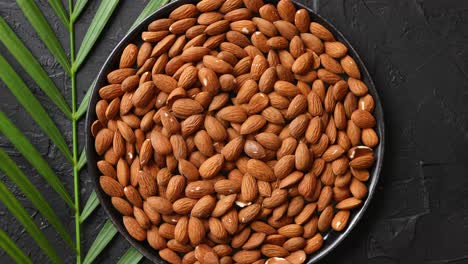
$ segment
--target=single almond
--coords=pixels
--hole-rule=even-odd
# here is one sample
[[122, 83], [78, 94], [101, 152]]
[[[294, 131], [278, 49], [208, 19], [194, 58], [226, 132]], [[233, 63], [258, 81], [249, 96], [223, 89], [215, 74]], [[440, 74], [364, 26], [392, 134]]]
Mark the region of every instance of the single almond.
[[124, 216], [123, 218], [123, 222], [125, 227], [130, 235], [135, 239], [139, 241], [142, 241], [146, 239], [146, 232], [138, 223], [135, 218], [134, 218], [130, 216]]
[[250, 134], [259, 130], [266, 124], [266, 122], [265, 118], [261, 115], [253, 115], [249, 117], [242, 123], [240, 130], [240, 133], [244, 135], [246, 134]]
[[271, 181], [275, 179], [275, 177], [273, 171], [268, 165], [263, 162], [259, 160], [254, 159], [250, 159], [247, 163], [247, 169], [248, 173], [259, 180], [266, 181]]
[[200, 176], [203, 178], [207, 179], [212, 178], [217, 175], [217, 174], [221, 169], [224, 163], [224, 157], [222, 154], [218, 154], [211, 157], [204, 162], [202, 164], [199, 169]]

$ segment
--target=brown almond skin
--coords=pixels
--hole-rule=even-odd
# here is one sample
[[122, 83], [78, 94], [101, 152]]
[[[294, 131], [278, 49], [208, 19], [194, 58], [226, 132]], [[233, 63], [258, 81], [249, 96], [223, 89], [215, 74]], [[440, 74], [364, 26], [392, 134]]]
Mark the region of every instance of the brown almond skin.
[[350, 215], [350, 212], [346, 210], [341, 210], [336, 213], [332, 221], [331, 227], [332, 225], [333, 230], [337, 231], [341, 231], [345, 229], [347, 225], [348, 220]]
[[323, 238], [321, 234], [319, 233], [317, 234], [308, 240], [304, 249], [304, 250], [307, 254], [311, 254], [315, 252], [321, 248], [323, 243]]
[[120, 197], [124, 195], [123, 188], [121, 184], [114, 179], [108, 176], [101, 176], [100, 179], [100, 185], [104, 192], [108, 195], [112, 197]]
[[124, 216], [123, 218], [123, 222], [125, 227], [129, 233], [132, 237], [139, 241], [141, 241], [145, 240], [147, 236], [146, 232], [138, 223], [135, 219], [135, 218], [128, 216]]

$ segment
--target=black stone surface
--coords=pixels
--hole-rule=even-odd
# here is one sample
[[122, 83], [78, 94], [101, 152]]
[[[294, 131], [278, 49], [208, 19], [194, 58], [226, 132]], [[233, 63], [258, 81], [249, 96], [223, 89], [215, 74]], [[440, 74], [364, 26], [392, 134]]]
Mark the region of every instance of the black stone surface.
[[[368, 67], [380, 94], [385, 113], [387, 142], [384, 166], [378, 190], [366, 214], [352, 233], [338, 248], [321, 262], [326, 263], [468, 263], [468, 136], [468, 15], [468, 1], [451, 0], [316, 0], [303, 1], [334, 24], [350, 41]], [[147, 1], [127, 1], [120, 3], [109, 23], [78, 75], [78, 96], [82, 97], [103, 62], [120, 38], [124, 35]], [[4, 85], [0, 82], [0, 110], [6, 113], [26, 135], [48, 161], [71, 193], [73, 186], [72, 171], [60, 153], [45, 136]], [[13, 0], [0, 0], [0, 13], [38, 59], [65, 96], [70, 99], [70, 84], [59, 66], [39, 39]], [[74, 231], [73, 214], [4, 136], [0, 135], [0, 146], [6, 150], [51, 204], [70, 232]], [[36, 263], [47, 263], [47, 259], [31, 238], [0, 203], [0, 225]], [[0, 53], [14, 66], [50, 114], [69, 142], [71, 138], [71, 127], [59, 111], [27, 75], [4, 47], [0, 45]], [[0, 180], [5, 181], [55, 246], [66, 263], [74, 263], [73, 254], [21, 193], [4, 175], [0, 173]], [[102, 211], [97, 210], [83, 226], [83, 252], [87, 251], [106, 218]], [[119, 236], [102, 253], [95, 263], [115, 263], [128, 247], [128, 243]], [[35, 0], [58, 35], [68, 53], [68, 35], [45, 0]], [[100, 2], [91, 0], [76, 25], [77, 43], [80, 43]], [[81, 194], [83, 203], [93, 188], [85, 170], [81, 176]], [[0, 263], [13, 263], [4, 252], [0, 251]]]

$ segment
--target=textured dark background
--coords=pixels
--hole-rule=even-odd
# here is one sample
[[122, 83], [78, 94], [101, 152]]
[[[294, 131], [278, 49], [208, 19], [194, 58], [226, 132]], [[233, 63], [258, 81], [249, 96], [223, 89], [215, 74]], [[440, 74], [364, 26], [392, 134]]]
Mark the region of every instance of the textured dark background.
[[[468, 0], [327, 0], [303, 1], [335, 25], [348, 39], [358, 52], [370, 71], [382, 100], [386, 121], [387, 146], [381, 182], [374, 199], [365, 216], [347, 239], [325, 259], [322, 263], [468, 263], [468, 118]], [[122, 0], [97, 44], [78, 75], [78, 96], [82, 97], [107, 56], [127, 30], [147, 2]], [[45, 136], [4, 85], [0, 82], [0, 110], [7, 114], [34, 144], [55, 170], [71, 193], [73, 179], [71, 169], [59, 152]], [[70, 87], [66, 77], [40, 40], [13, 0], [0, 0], [0, 13], [36, 56], [66, 97], [70, 99]], [[74, 228], [72, 213], [46, 183], [4, 137], [0, 135], [0, 146], [9, 153], [52, 205], [72, 234]], [[0, 205], [0, 225], [36, 263], [47, 263], [47, 259], [18, 222]], [[7, 58], [47, 109], [67, 139], [71, 139], [71, 129], [67, 121], [15, 61], [1, 44], [0, 53]], [[67, 263], [74, 263], [73, 255], [27, 200], [4, 175], [0, 173], [0, 180], [7, 183], [56, 247]], [[102, 210], [97, 210], [83, 226], [84, 252], [88, 249], [106, 217]], [[128, 247], [128, 243], [118, 236], [97, 260], [96, 263], [115, 263]], [[69, 37], [45, 0], [36, 0], [60, 38], [67, 51]], [[100, 1], [89, 1], [88, 6], [76, 25], [77, 43], [80, 43]], [[81, 194], [83, 203], [93, 188], [87, 173], [81, 175]], [[13, 262], [4, 252], [0, 251], [0, 264]], [[82, 126], [80, 140], [84, 139]]]

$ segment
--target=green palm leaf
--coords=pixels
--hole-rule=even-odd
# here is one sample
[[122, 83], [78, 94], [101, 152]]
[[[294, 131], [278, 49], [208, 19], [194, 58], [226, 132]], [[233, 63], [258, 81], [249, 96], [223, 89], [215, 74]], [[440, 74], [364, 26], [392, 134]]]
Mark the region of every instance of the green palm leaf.
[[85, 149], [83, 149], [80, 155], [80, 157], [78, 161], [78, 164], [76, 165], [78, 168], [78, 170], [80, 170], [86, 165], [87, 159]]
[[34, 205], [47, 220], [57, 231], [67, 244], [73, 249], [76, 248], [71, 238], [57, 216], [52, 209], [46, 200], [42, 195], [31, 182], [24, 173], [20, 170], [12, 159], [0, 148], [0, 160], [3, 160], [0, 164], [0, 168], [20, 189], [24, 194]]
[[76, 71], [80, 66], [89, 53], [91, 49], [95, 43], [103, 29], [113, 12], [120, 0], [102, 0], [100, 5], [83, 40], [79, 50], [75, 61], [73, 65], [73, 71]]
[[23, 134], [10, 120], [4, 113], [0, 111], [0, 132], [5, 135], [22, 154], [33, 166], [37, 171], [41, 175], [42, 175], [51, 186], [62, 198], [70, 207], [70, 208], [74, 208], [73, 202], [71, 197], [63, 185], [61, 181], [45, 160], [44, 160], [39, 152], [35, 148], [31, 143]]
[[72, 15], [72, 21], [74, 22], [79, 16], [83, 10], [86, 5], [88, 1], [89, 0], [77, 0], [74, 7]]
[[25, 255], [23, 251], [19, 249], [13, 240], [11, 240], [9, 236], [1, 229], [0, 230], [0, 248], [1, 248], [17, 263], [32, 264], [32, 262], [29, 257]]
[[57, 146], [69, 161], [73, 160], [71, 153], [61, 133], [45, 110], [23, 81], [5, 59], [0, 55], [0, 77], [21, 104], [41, 128]]
[[143, 257], [143, 255], [135, 249], [136, 248], [130, 247], [126, 252], [119, 260], [117, 264], [136, 264], [140, 262]]
[[112, 223], [108, 220], [107, 220], [101, 230], [92, 244], [83, 262], [83, 264], [91, 264], [94, 260], [102, 251], [104, 249], [117, 233], [117, 230]]
[[80, 223], [83, 223], [99, 205], [99, 201], [97, 197], [97, 195], [95, 191], [93, 191], [89, 197], [86, 203], [80, 216]]
[[17, 4], [22, 10], [24, 14], [31, 24], [35, 29], [39, 36], [50, 51], [68, 74], [70, 74], [70, 65], [67, 57], [54, 31], [50, 26], [38, 7], [32, 0], [16, 0]]
[[88, 88], [88, 89], [80, 104], [78, 109], [76, 112], [74, 117], [76, 121], [77, 120], [80, 119], [83, 115], [84, 114], [86, 113], [91, 96], [92, 90], [92, 86], [93, 88], [96, 82], [96, 80], [95, 79], [92, 83], [90, 88]]
[[4, 19], [0, 17], [0, 39], [5, 46], [11, 53], [26, 71], [44, 92], [70, 120], [72, 116], [69, 106], [53, 82], [37, 60], [9, 26]]
[[140, 23], [147, 17], [153, 13], [155, 11], [161, 6], [170, 1], [166, 0], [150, 0], [146, 6], [143, 10], [130, 28], [129, 32], [130, 31]]
[[66, 11], [63, 5], [60, 0], [48, 0], [50, 6], [52, 7], [56, 14], [67, 29], [68, 31], [70, 26], [68, 17], [66, 13]]
[[41, 249], [43, 250], [53, 263], [62, 263], [62, 262], [55, 251], [52, 247], [47, 240], [45, 236], [31, 218], [30, 216], [24, 208], [15, 197], [4, 184], [0, 180], [0, 200], [24, 227], [26, 230], [36, 242]]

